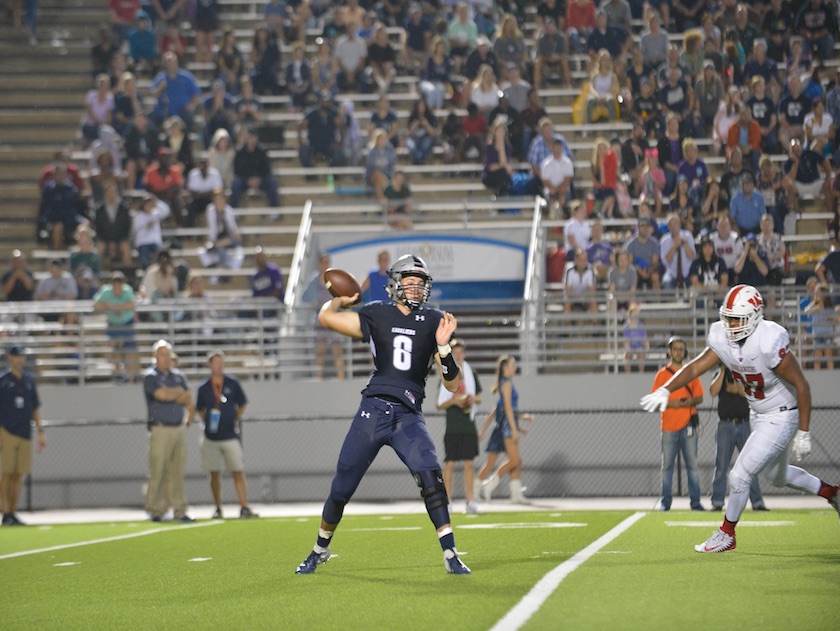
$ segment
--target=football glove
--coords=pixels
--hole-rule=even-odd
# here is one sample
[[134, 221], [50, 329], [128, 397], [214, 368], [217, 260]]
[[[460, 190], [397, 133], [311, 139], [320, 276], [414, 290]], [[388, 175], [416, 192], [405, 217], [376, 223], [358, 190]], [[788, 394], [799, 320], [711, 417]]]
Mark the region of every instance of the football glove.
[[793, 451], [797, 462], [800, 462], [811, 453], [811, 440], [809, 431], [798, 430], [793, 442]]
[[671, 392], [663, 386], [659, 388], [652, 393], [642, 397], [640, 403], [644, 410], [648, 412], [664, 411], [667, 407]]

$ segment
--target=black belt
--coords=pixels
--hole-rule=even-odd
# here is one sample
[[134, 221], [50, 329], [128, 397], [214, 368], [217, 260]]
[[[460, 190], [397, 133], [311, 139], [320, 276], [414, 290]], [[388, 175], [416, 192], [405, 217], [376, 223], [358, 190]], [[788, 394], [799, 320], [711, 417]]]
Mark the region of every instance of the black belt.
[[787, 406], [782, 406], [779, 408], [779, 412], [790, 411], [799, 409], [797, 405], [789, 407]]
[[736, 424], [738, 424], [749, 421], [749, 417], [738, 417], [736, 418], [720, 418], [721, 423], [722, 422]]

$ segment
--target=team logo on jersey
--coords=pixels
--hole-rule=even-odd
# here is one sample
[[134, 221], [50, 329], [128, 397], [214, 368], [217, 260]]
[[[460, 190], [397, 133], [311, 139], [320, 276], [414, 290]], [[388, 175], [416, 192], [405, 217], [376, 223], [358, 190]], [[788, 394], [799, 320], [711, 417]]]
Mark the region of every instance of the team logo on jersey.
[[415, 314], [415, 320], [418, 321], [425, 321], [425, 315], [419, 314]]

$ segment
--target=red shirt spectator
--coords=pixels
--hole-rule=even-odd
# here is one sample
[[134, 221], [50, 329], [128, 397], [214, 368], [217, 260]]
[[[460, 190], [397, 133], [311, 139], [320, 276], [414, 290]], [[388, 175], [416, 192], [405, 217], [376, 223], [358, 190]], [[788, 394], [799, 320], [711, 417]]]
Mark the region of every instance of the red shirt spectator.
[[575, 29], [581, 33], [587, 32], [595, 27], [595, 3], [591, 0], [570, 0], [567, 6], [566, 25], [566, 30]]
[[158, 160], [150, 165], [144, 176], [143, 183], [146, 189], [165, 201], [170, 202], [173, 194], [180, 191], [184, 185], [183, 173], [179, 164], [171, 164], [172, 154], [168, 148], [161, 148], [158, 153]]
[[[74, 163], [67, 160], [63, 154], [60, 153], [55, 156], [55, 161], [63, 163], [66, 169], [66, 174], [81, 193], [85, 189], [78, 166]], [[52, 178], [55, 166], [55, 162], [51, 162], [42, 169], [39, 179], [39, 190], [43, 190], [44, 187]]]
[[603, 178], [604, 188], [610, 189], [614, 191], [616, 187], [619, 163], [617, 154], [611, 149], [609, 149], [606, 154], [604, 160], [604, 169]]
[[109, 0], [109, 12], [112, 18], [112, 21], [116, 21], [124, 25], [133, 25], [135, 14], [140, 10], [141, 0]]

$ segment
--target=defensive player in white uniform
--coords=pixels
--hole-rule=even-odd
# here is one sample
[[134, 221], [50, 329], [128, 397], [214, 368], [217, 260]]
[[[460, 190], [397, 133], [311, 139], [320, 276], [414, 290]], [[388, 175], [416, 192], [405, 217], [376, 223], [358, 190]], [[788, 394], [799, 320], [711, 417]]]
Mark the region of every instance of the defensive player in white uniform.
[[697, 552], [724, 552], [736, 548], [735, 527], [748, 502], [751, 480], [763, 471], [776, 487], [784, 486], [822, 496], [840, 513], [840, 497], [837, 486], [829, 485], [801, 468], [789, 464], [791, 448], [798, 462], [811, 453], [811, 445], [809, 429], [811, 408], [810, 387], [796, 359], [790, 351], [788, 332], [780, 325], [763, 319], [763, 301], [759, 292], [750, 285], [737, 285], [728, 292], [720, 309], [720, 321], [711, 325], [705, 350], [680, 370], [662, 387], [641, 399], [642, 408], [650, 412], [663, 410], [667, 404], [670, 392], [683, 386], [722, 362], [742, 384], [751, 409], [752, 432], [729, 475], [730, 492], [723, 524], [706, 542], [695, 546]]

